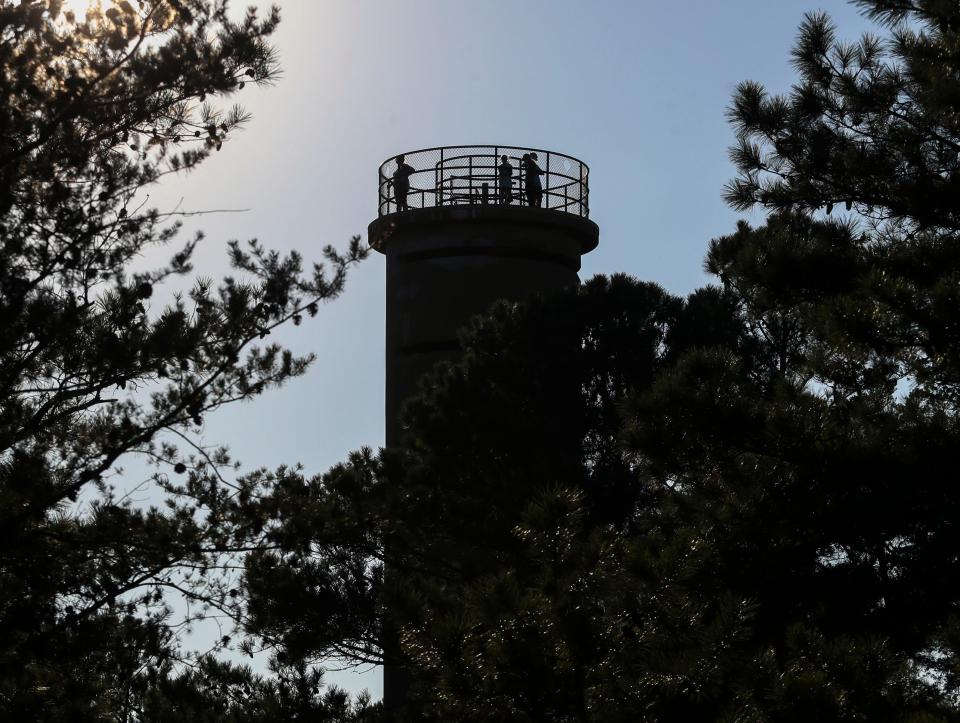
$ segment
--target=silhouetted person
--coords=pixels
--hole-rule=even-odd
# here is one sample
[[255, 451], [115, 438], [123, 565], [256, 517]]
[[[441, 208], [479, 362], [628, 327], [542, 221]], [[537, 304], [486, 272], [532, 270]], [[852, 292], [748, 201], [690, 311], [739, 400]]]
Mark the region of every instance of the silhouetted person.
[[526, 197], [529, 205], [540, 207], [543, 195], [542, 186], [539, 176], [544, 173], [537, 164], [537, 153], [524, 154], [523, 165]]
[[498, 184], [500, 200], [500, 204], [510, 204], [512, 200], [512, 193], [513, 183], [512, 178], [513, 172], [513, 168], [509, 161], [507, 155], [501, 155], [501, 162], [498, 167]]
[[392, 178], [397, 206], [397, 211], [402, 211], [409, 210], [407, 199], [410, 186], [409, 177], [416, 171], [413, 167], [405, 163], [405, 155], [396, 156], [397, 168]]

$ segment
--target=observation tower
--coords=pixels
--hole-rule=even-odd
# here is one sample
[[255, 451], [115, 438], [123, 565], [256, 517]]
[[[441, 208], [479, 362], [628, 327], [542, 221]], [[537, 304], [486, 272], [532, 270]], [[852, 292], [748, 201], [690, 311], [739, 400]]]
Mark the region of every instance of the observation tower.
[[[386, 256], [386, 445], [400, 442], [399, 415], [403, 401], [416, 391], [418, 378], [441, 360], [455, 359], [458, 353], [457, 332], [471, 316], [485, 312], [497, 299], [522, 300], [534, 293], [547, 293], [578, 284], [581, 256], [598, 246], [599, 227], [589, 219], [588, 166], [571, 156], [539, 149], [491, 145], [438, 147], [403, 153], [384, 162], [379, 169], [378, 218], [367, 227], [370, 246]], [[385, 649], [384, 702], [389, 708], [403, 704], [407, 677]], [[540, 180], [542, 198], [528, 198], [528, 166], [523, 161], [527, 154], [535, 154], [536, 175]], [[501, 184], [503, 155], [512, 168], [509, 191]], [[407, 167], [396, 176], [400, 157]], [[410, 180], [405, 200], [403, 176]]]
[[[404, 399], [415, 391], [418, 378], [440, 360], [456, 358], [457, 332], [471, 316], [485, 312], [497, 299], [521, 300], [535, 293], [547, 293], [578, 284], [581, 256], [598, 246], [599, 229], [589, 218], [588, 165], [568, 155], [540, 149], [491, 145], [439, 147], [409, 152], [385, 161], [379, 168], [378, 218], [367, 227], [370, 246], [386, 256], [386, 445], [399, 442], [399, 412]], [[541, 207], [528, 205], [526, 176], [522, 161], [525, 154], [536, 154], [542, 188]], [[394, 177], [399, 156], [414, 170], [409, 176], [408, 210], [398, 210]], [[500, 191], [498, 167], [504, 155], [513, 170], [509, 197]]]

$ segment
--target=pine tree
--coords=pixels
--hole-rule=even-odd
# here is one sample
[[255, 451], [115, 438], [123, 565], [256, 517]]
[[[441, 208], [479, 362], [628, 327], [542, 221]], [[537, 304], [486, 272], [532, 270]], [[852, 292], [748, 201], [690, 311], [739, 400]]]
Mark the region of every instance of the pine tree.
[[795, 254], [809, 272], [818, 260], [840, 266], [809, 274], [806, 282], [797, 274], [767, 280], [768, 293], [796, 299], [803, 294], [814, 303], [823, 295], [830, 301], [819, 306], [818, 313], [827, 314], [837, 343], [860, 344], [863, 356], [875, 350], [901, 364], [900, 375], [913, 379], [926, 395], [956, 403], [957, 306], [954, 293], [960, 186], [960, 78], [960, 38], [955, 4], [938, 2], [887, 2], [863, 0], [857, 4], [892, 30], [888, 39], [866, 36], [856, 43], [841, 42], [826, 15], [809, 15], [803, 24], [793, 58], [801, 77], [790, 96], [769, 95], [760, 85], [750, 82], [740, 85], [729, 113], [740, 137], [732, 156], [741, 174], [728, 188], [728, 199], [738, 209], [759, 205], [776, 210], [840, 214], [850, 211], [851, 234], [836, 233], [830, 243]]
[[[407, 436], [398, 448], [355, 456], [350, 463], [271, 497], [273, 549], [263, 567], [295, 589], [319, 593], [333, 609], [390, 610], [414, 676], [410, 705], [415, 717], [437, 720], [666, 721], [957, 720], [958, 499], [952, 484], [960, 440], [958, 420], [958, 198], [960, 11], [954, 2], [865, 0], [858, 3], [889, 32], [845, 44], [822, 13], [806, 17], [793, 54], [799, 78], [789, 96], [772, 96], [754, 82], [739, 87], [730, 111], [739, 140], [732, 154], [740, 174], [727, 191], [737, 209], [760, 205], [771, 213], [759, 228], [745, 224], [711, 243], [705, 264], [721, 283], [680, 299], [627, 279], [598, 280], [563, 298], [500, 308], [465, 334], [463, 360], [435, 372], [406, 410]], [[334, 632], [263, 612], [253, 625], [299, 657], [328, 653]], [[299, 576], [305, 557], [321, 568], [334, 562], [359, 574], [312, 588], [317, 576]], [[247, 582], [258, 611], [271, 611], [271, 578], [250, 567]], [[384, 586], [379, 563], [400, 571], [395, 585]]]
[[956, 404], [957, 236], [957, 85], [959, 9], [952, 3], [860, 2], [867, 12], [890, 27], [890, 39], [867, 38], [844, 44], [824, 14], [806, 17], [793, 55], [800, 78], [788, 97], [772, 96], [753, 82], [740, 86], [730, 113], [740, 137], [732, 155], [742, 175], [730, 185], [728, 198], [739, 208], [760, 204], [775, 212], [760, 229], [741, 224], [736, 233], [712, 242], [706, 265], [740, 301], [744, 322], [778, 360], [759, 378], [737, 358], [708, 352], [689, 357], [648, 395], [635, 397], [628, 437], [650, 474], [680, 488], [695, 510], [681, 518], [711, 552], [690, 589], [719, 600], [725, 595], [748, 603], [747, 633], [734, 660], [742, 675], [721, 700], [732, 715], [782, 719], [955, 719], [956, 599], [953, 519], [957, 510], [949, 475], [957, 446]]
[[[405, 443], [376, 455], [364, 450], [325, 475], [308, 480], [281, 469], [285, 482], [248, 490], [264, 511], [245, 513], [269, 520], [267, 533], [274, 548], [249, 559], [246, 579], [252, 614], [251, 629], [295, 659], [317, 660], [334, 654], [353, 662], [377, 661], [381, 610], [389, 610], [416, 679], [408, 706], [412, 716], [441, 720], [533, 719], [566, 720], [588, 705], [596, 713], [597, 698], [623, 682], [609, 675], [622, 630], [612, 621], [626, 597], [622, 564], [631, 539], [650, 530], [640, 511], [658, 508], [661, 493], [637, 475], [635, 463], [619, 446], [623, 402], [630, 390], [645, 388], [686, 349], [710, 344], [739, 350], [746, 343], [732, 298], [719, 289], [704, 289], [683, 301], [652, 285], [618, 277], [596, 278], [577, 291], [522, 306], [503, 304], [464, 333], [462, 361], [437, 370], [407, 407]], [[615, 720], [630, 717], [620, 698], [602, 707]], [[396, 572], [384, 588], [383, 564]]]
[[[277, 326], [316, 312], [318, 303], [338, 296], [349, 265], [364, 255], [356, 238], [345, 255], [327, 249], [328, 267], [305, 272], [298, 254], [282, 257], [253, 242], [247, 249], [233, 243], [229, 256], [241, 277], [200, 281], [165, 307], [151, 302], [157, 286], [191, 271], [190, 258], [199, 236], [183, 244], [163, 269], [131, 271], [131, 263], [146, 249], [174, 242], [178, 218], [144, 206], [144, 189], [164, 176], [194, 167], [224, 146], [247, 117], [241, 108], [216, 105], [248, 84], [269, 82], [278, 68], [269, 39], [279, 21], [276, 9], [232, 21], [224, 0], [157, 0], [103, 4], [79, 19], [57, 0], [0, 3], [0, 472], [0, 717], [12, 720], [143, 719], [148, 710], [182, 711], [183, 691], [239, 711], [234, 694], [289, 697], [294, 684], [259, 682], [246, 669], [208, 665], [183, 677], [178, 621], [171, 616], [166, 593], [176, 591], [194, 603], [232, 616], [240, 612], [236, 592], [216, 571], [230, 553], [252, 543], [246, 533], [228, 528], [219, 510], [232, 493], [227, 451], [200, 446], [197, 435], [205, 416], [227, 403], [249, 399], [305, 371], [311, 359], [295, 357], [278, 345], [255, 346]], [[152, 484], [167, 506], [139, 509], [126, 494], [135, 484], [117, 469], [129, 454], [143, 455], [157, 466]], [[317, 711], [344, 709], [338, 702], [324, 703], [308, 686]]]

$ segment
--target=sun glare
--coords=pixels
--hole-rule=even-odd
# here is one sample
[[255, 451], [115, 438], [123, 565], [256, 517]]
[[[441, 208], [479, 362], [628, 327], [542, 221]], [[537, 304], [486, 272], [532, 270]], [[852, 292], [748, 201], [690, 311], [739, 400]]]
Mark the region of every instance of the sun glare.
[[91, 8], [95, 9], [99, 8], [104, 9], [110, 5], [110, 0], [64, 0], [62, 7], [62, 12], [73, 12], [77, 19], [81, 21], [86, 17], [87, 13]]
[[72, 12], [76, 15], [78, 19], [83, 19], [88, 11], [90, 5], [93, 0], [67, 0], [62, 7], [63, 12]]

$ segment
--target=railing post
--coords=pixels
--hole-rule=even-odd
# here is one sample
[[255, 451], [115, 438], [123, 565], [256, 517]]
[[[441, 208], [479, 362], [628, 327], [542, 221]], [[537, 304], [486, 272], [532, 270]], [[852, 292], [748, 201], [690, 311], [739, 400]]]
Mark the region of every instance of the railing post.
[[[388, 214], [390, 212], [391, 204], [392, 199], [395, 198], [395, 193], [392, 185], [392, 181], [388, 176], [385, 180], [385, 201]], [[395, 202], [393, 205], [396, 206]]]
[[588, 177], [584, 182], [583, 186], [584, 200], [584, 204], [582, 216], [589, 217], [589, 192]]
[[502, 204], [502, 200], [500, 191], [499, 170], [499, 150], [497, 146], [494, 146], [493, 165], [493, 178], [495, 202], [498, 204]]
[[551, 155], [549, 151], [547, 152], [545, 185], [546, 189], [545, 195], [546, 197], [546, 208], [550, 209], [550, 157]]
[[584, 186], [585, 184], [583, 166], [579, 163], [579, 180], [578, 184], [579, 198], [579, 205], [578, 209], [581, 216], [584, 216]]
[[523, 166], [523, 155], [522, 153], [519, 167], [517, 190], [518, 188], [518, 204], [523, 207], [526, 196], [525, 189], [525, 170]]

